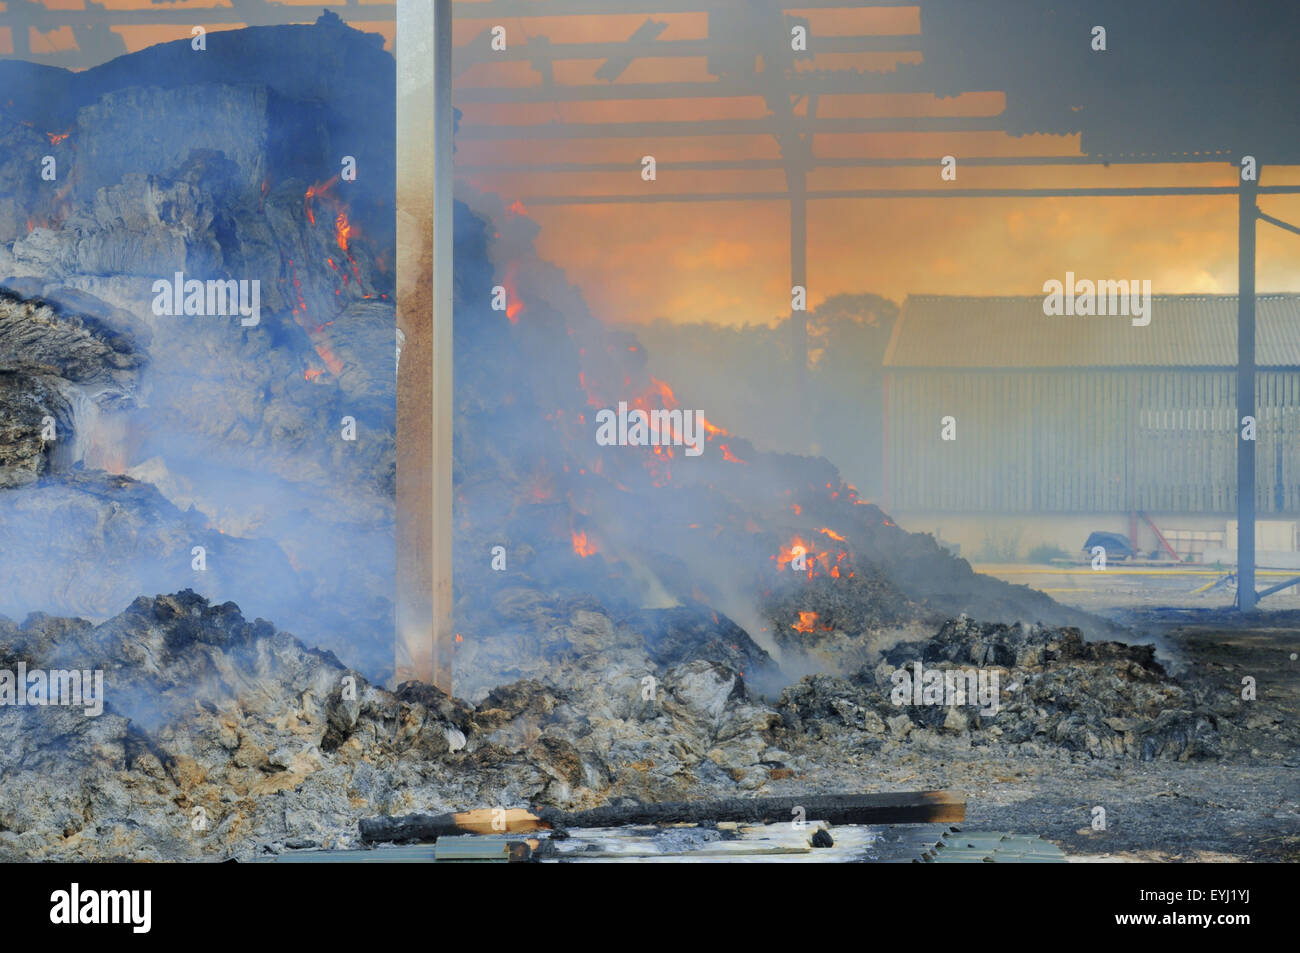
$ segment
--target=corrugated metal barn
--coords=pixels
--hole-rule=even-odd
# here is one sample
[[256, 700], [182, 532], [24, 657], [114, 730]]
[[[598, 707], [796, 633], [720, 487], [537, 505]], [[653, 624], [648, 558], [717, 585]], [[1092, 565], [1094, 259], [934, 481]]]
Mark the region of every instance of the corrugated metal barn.
[[[1042, 297], [975, 297], [913, 296], [905, 302], [884, 359], [883, 471], [886, 507], [896, 512], [1039, 514], [1124, 514], [1140, 511], [1179, 514], [1231, 514], [1235, 508], [1236, 457], [1235, 388], [1237, 300], [1233, 295], [1153, 296], [1150, 325], [1136, 328], [1126, 316], [1045, 316]], [[1259, 514], [1300, 514], [1300, 295], [1260, 295], [1257, 299], [1257, 505]], [[956, 440], [941, 439], [941, 418], [956, 418]]]

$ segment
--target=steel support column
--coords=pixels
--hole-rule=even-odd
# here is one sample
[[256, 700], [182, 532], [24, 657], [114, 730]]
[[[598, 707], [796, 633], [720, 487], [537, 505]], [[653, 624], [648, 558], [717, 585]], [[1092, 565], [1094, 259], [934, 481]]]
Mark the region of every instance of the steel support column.
[[1237, 457], [1237, 560], [1238, 606], [1241, 611], [1253, 611], [1257, 599], [1255, 587], [1255, 476], [1256, 440], [1242, 439], [1243, 418], [1255, 416], [1255, 245], [1257, 208], [1256, 203], [1257, 185], [1255, 181], [1242, 181], [1239, 193], [1239, 237], [1237, 415], [1236, 425]]
[[397, 465], [397, 556], [395, 682], [422, 681], [451, 693], [452, 616], [452, 221], [451, 0], [403, 0], [398, 4], [397, 205], [397, 260], [398, 326], [403, 340], [398, 375]]

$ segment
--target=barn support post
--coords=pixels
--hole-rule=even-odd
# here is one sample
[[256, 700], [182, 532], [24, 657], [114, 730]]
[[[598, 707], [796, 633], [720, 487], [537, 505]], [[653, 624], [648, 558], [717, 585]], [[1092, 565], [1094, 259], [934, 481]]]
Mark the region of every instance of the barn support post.
[[1255, 247], [1257, 207], [1256, 202], [1257, 182], [1253, 180], [1239, 183], [1239, 240], [1237, 411], [1236, 429], [1237, 453], [1237, 605], [1242, 612], [1254, 610], [1257, 599], [1255, 584], [1255, 484], [1256, 440], [1244, 439], [1241, 431], [1244, 417], [1255, 418]]
[[414, 680], [451, 692], [452, 601], [452, 206], [451, 0], [399, 0], [397, 11], [397, 280], [399, 351], [397, 391], [397, 561], [394, 664], [396, 683]]
[[[1258, 219], [1293, 234], [1300, 235], [1300, 227], [1265, 213], [1256, 206], [1252, 197], [1251, 206], [1251, 233], [1252, 255], [1251, 282], [1253, 288], [1254, 271], [1253, 264], [1254, 220]], [[1251, 607], [1257, 604], [1258, 600], [1290, 587], [1300, 584], [1300, 577], [1296, 577], [1257, 592], [1251, 587]], [[1283, 473], [1279, 462], [1274, 484], [1278, 510], [1284, 509], [1285, 504], [1283, 490]], [[1254, 343], [1253, 300], [1252, 301], [1251, 342], [1252, 370], [1253, 377], [1253, 347]], [[1255, 411], [1252, 388], [1251, 415]], [[1254, 446], [1252, 442], [1251, 454], [1253, 471]], [[1253, 519], [1254, 498], [1252, 493], [1251, 510]], [[1253, 560], [1252, 558], [1251, 571], [1253, 582]], [[1254, 552], [1252, 539], [1252, 557]], [[1280, 452], [1280, 436], [1278, 446]]]

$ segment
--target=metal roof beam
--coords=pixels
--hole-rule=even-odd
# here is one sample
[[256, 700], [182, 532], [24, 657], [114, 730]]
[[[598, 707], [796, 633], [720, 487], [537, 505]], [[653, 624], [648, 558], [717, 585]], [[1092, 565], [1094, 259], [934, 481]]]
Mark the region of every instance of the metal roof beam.
[[[464, 104], [510, 104], [665, 99], [736, 98], [762, 97], [770, 91], [753, 83], [725, 80], [716, 82], [680, 82], [501, 87], [464, 87], [453, 91], [456, 102]], [[932, 90], [916, 83], [913, 72], [908, 75], [892, 72], [871, 73], [797, 74], [783, 82], [784, 89], [794, 96], [815, 93], [826, 95], [842, 95], [884, 93], [933, 94]]]
[[33, 26], [44, 33], [65, 26], [75, 28], [97, 26], [197, 24], [233, 23], [254, 26], [313, 22], [323, 9], [357, 21], [392, 21], [396, 19], [396, 5], [392, 3], [362, 4], [324, 1], [307, 6], [294, 6], [277, 3], [216, 7], [113, 9], [94, 8], [65, 10], [10, 1], [7, 10], [0, 12], [0, 26]]
[[[928, 198], [1030, 198], [1053, 197], [1162, 197], [1196, 195], [1238, 195], [1239, 189], [1234, 186], [1189, 186], [1181, 187], [995, 189], [896, 189], [816, 190], [805, 193], [808, 200], [831, 199]], [[677, 202], [759, 201], [766, 200], [787, 201], [792, 197], [785, 191], [710, 193], [675, 193], [632, 195], [597, 195], [526, 196], [522, 201], [527, 205], [655, 204]], [[1259, 194], [1300, 194], [1300, 185], [1259, 187]]]
[[784, 120], [777, 118], [733, 120], [623, 123], [553, 123], [498, 125], [462, 125], [458, 132], [458, 141], [555, 139], [641, 138], [748, 135], [836, 134], [932, 131], [942, 132], [1003, 131], [1001, 116], [971, 117], [904, 117], [813, 119]]
[[[730, 8], [752, 4], [755, 0], [645, 0], [641, 2], [626, 2], [611, 10], [611, 0], [519, 0], [483, 0], [483, 2], [455, 2], [452, 15], [457, 19], [481, 19], [525, 17], [628, 14], [655, 14], [724, 12]], [[810, 0], [806, 2], [781, 3], [783, 9], [823, 9], [920, 7], [920, 0]]]
[[[456, 47], [453, 53], [458, 71], [476, 64], [509, 61], [548, 61], [594, 59], [661, 57], [759, 56], [764, 49], [751, 45], [718, 42], [716, 38], [568, 43], [553, 43], [537, 36], [526, 43], [510, 45], [504, 50], [493, 51], [480, 34], [476, 41]], [[911, 34], [890, 35], [810, 36], [809, 53], [915, 52], [920, 50], [920, 36]]]
[[1276, 218], [1267, 214], [1256, 208], [1256, 216], [1260, 219], [1274, 226], [1294, 234], [1300, 235], [1300, 227]]
[[[1159, 164], [1236, 163], [1236, 154], [1223, 153], [1216, 155], [1117, 158], [1084, 156], [1041, 156], [965, 157], [960, 159], [960, 165], [982, 167], [1103, 165], [1114, 164]], [[626, 162], [598, 163], [564, 162], [537, 164], [479, 165], [457, 170], [457, 174], [614, 173], [640, 170], [639, 160]], [[661, 171], [783, 171], [789, 164], [783, 159], [659, 161], [656, 168]], [[881, 157], [814, 158], [808, 164], [808, 169], [835, 168], [881, 168], [936, 167], [941, 163], [941, 158]]]

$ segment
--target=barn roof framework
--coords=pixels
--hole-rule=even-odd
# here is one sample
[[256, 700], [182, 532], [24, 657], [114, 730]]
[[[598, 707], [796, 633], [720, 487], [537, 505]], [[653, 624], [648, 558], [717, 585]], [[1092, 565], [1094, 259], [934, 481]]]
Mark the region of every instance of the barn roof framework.
[[[1256, 206], [1256, 195], [1300, 194], [1300, 185], [1185, 186], [1009, 188], [888, 188], [808, 189], [808, 175], [818, 168], [939, 168], [939, 157], [817, 156], [815, 137], [844, 134], [926, 132], [1010, 132], [1002, 116], [951, 116], [819, 117], [818, 97], [927, 91], [924, 69], [880, 74], [815, 69], [818, 53], [920, 51], [920, 34], [808, 35], [807, 53], [791, 51], [791, 28], [809, 22], [800, 11], [925, 5], [924, 0], [816, 0], [806, 3], [747, 0], [743, 11], [737, 0], [652, 0], [620, 7], [619, 12], [648, 16], [626, 42], [552, 43], [539, 29], [529, 30], [527, 42], [494, 51], [489, 38], [496, 21], [537, 16], [597, 16], [610, 10], [596, 0], [488, 0], [478, 3], [456, 2], [455, 17], [485, 22], [475, 37], [454, 50], [455, 72], [494, 62], [528, 62], [541, 77], [540, 84], [462, 88], [454, 94], [459, 104], [551, 104], [651, 99], [672, 102], [703, 99], [763, 97], [770, 115], [755, 119], [673, 119], [637, 122], [462, 123], [456, 136], [463, 141], [578, 141], [763, 135], [776, 139], [781, 159], [665, 161], [659, 169], [729, 172], [779, 169], [785, 173], [785, 190], [601, 194], [564, 194], [549, 190], [522, 197], [526, 205], [577, 205], [780, 201], [789, 203], [790, 285], [806, 287], [807, 206], [810, 201], [914, 198], [1167, 197], [1218, 195], [1239, 197], [1239, 283], [1237, 353], [1239, 416], [1254, 416], [1254, 232], [1257, 219], [1300, 234], [1300, 229], [1264, 213]], [[1187, 163], [1238, 164], [1244, 152], [1214, 149], [1077, 155], [988, 155], [958, 158], [963, 165], [993, 167]], [[1254, 608], [1254, 498], [1240, 488], [1254, 486], [1254, 444], [1238, 440], [1239, 596], [1241, 609]], [[616, 82], [637, 58], [707, 56], [716, 81]], [[477, 173], [595, 173], [640, 170], [640, 155], [625, 163], [567, 161], [475, 166]], [[688, 12], [708, 14], [709, 36], [703, 40], [658, 40], [666, 26], [654, 16]], [[803, 311], [790, 311], [796, 397], [803, 400], [807, 368], [807, 326]], [[556, 84], [553, 65], [564, 60], [603, 60], [596, 74], [604, 84]], [[759, 25], [762, 43], [738, 51], [728, 17]], [[796, 69], [797, 61], [812, 62], [812, 69]]]

